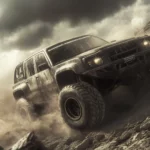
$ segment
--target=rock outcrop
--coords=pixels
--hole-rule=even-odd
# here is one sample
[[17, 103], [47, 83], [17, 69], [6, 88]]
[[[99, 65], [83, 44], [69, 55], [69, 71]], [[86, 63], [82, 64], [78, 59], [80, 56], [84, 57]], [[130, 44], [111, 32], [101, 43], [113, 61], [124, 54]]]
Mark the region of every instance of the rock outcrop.
[[74, 137], [66, 138], [61, 138], [45, 139], [42, 141], [38, 140], [37, 136], [33, 133], [28, 134], [16, 143], [10, 150], [61, 150], [109, 150], [127, 150], [125, 149], [132, 150], [144, 150], [149, 149], [150, 145], [150, 117], [147, 117], [144, 121], [140, 121], [133, 124], [128, 124], [124, 126], [124, 127], [111, 132], [111, 133], [107, 134], [99, 132], [92, 132], [88, 134], [83, 138]]

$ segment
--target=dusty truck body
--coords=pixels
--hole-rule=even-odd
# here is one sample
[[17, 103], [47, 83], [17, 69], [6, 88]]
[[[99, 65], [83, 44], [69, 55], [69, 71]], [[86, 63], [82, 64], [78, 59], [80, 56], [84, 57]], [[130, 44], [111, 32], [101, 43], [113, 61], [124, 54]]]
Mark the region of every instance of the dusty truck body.
[[[121, 105], [131, 106], [133, 104], [129, 99], [134, 97], [135, 92], [133, 88], [134, 83], [139, 82], [139, 80], [147, 74], [150, 68], [150, 37], [146, 36], [128, 39], [123, 41], [111, 43], [97, 37], [89, 35], [86, 35], [65, 41], [52, 46], [44, 50], [38, 52], [33, 55], [18, 65], [15, 70], [13, 93], [18, 104], [23, 97], [25, 104], [31, 112], [40, 115], [45, 110], [47, 105], [51, 100], [54, 92], [58, 94], [59, 104], [62, 116], [65, 122], [71, 127], [77, 129], [92, 129], [101, 124], [105, 118], [106, 110], [111, 107], [121, 107]], [[124, 94], [119, 94], [121, 89]]]

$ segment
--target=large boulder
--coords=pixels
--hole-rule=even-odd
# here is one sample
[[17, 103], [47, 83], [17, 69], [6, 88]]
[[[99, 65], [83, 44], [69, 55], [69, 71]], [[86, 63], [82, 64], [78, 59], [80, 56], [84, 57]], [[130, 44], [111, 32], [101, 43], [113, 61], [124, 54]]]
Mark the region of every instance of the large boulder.
[[12, 146], [13, 147], [8, 150], [12, 150], [46, 150], [46, 149], [42, 143], [32, 131], [31, 133], [29, 133], [19, 140], [16, 144]]

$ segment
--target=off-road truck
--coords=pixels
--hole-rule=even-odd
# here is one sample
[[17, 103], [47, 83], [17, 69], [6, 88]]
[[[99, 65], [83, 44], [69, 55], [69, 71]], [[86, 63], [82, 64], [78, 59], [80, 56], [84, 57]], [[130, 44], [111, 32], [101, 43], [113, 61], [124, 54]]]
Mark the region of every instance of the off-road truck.
[[[53, 99], [53, 93], [58, 93], [59, 104], [62, 116], [65, 122], [71, 127], [77, 129], [92, 129], [101, 124], [104, 120], [107, 109], [113, 107], [121, 107], [121, 105], [128, 106], [132, 106], [132, 102], [131, 99], [134, 99], [135, 91], [133, 87], [134, 83], [138, 82], [148, 74], [150, 66], [150, 37], [148, 36], [137, 37], [117, 42], [108, 42], [95, 36], [89, 35], [85, 35], [62, 42], [47, 48], [46, 50], [39, 51], [18, 65], [15, 70], [14, 79], [13, 94], [17, 102], [19, 110], [29, 110], [34, 114], [40, 115], [44, 112], [49, 102]], [[27, 107], [21, 107], [23, 103]]]

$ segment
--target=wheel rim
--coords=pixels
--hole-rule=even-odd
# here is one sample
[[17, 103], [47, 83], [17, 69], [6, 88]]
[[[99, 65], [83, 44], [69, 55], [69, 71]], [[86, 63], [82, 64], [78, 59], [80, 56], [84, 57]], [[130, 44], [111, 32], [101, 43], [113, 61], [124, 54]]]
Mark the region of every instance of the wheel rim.
[[27, 118], [27, 113], [24, 109], [20, 109], [20, 115], [23, 117]]
[[30, 121], [31, 119], [29, 113], [27, 112], [28, 111], [23, 108], [20, 108], [19, 111], [20, 117], [26, 120]]
[[79, 120], [81, 118], [82, 112], [81, 106], [78, 101], [72, 98], [68, 98], [65, 103], [65, 109], [67, 116], [73, 120]]

